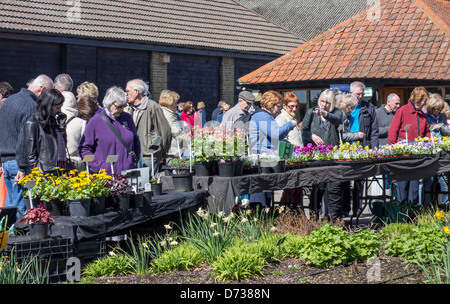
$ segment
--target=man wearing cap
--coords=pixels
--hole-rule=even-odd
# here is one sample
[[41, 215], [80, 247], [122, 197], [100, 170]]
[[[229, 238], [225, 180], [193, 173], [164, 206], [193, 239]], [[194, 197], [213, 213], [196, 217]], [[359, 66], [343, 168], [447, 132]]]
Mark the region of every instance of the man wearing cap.
[[238, 99], [238, 103], [224, 114], [222, 120], [221, 125], [230, 128], [232, 127], [235, 121], [244, 116], [247, 115], [250, 108], [255, 100], [255, 96], [251, 92], [247, 91], [243, 91], [239, 93]]

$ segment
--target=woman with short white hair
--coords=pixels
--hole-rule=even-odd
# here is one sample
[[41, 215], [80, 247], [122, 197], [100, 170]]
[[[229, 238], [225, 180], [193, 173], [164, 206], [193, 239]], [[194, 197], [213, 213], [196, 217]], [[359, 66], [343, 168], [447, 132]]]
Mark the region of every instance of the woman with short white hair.
[[[110, 163], [106, 162], [108, 156], [113, 155], [118, 155], [118, 159], [113, 166], [115, 174], [121, 174], [121, 170], [135, 169], [141, 153], [139, 138], [131, 115], [123, 111], [124, 108], [127, 104], [127, 98], [124, 90], [115, 86], [108, 89], [103, 100], [103, 108], [101, 112], [95, 115], [89, 120], [79, 148], [83, 159], [86, 155], [95, 155], [93, 160], [89, 164], [89, 169], [93, 172], [98, 172], [102, 169], [105, 169], [107, 173], [112, 174]], [[123, 144], [116, 133], [122, 138], [126, 145]]]

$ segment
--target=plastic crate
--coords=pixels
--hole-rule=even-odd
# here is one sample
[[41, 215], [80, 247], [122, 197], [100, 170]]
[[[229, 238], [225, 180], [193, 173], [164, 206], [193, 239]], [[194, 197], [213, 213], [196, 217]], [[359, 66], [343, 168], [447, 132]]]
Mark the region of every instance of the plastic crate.
[[73, 255], [72, 243], [71, 242], [70, 237], [54, 236], [44, 239], [34, 239], [28, 236], [10, 236], [7, 243], [6, 250], [15, 256], [16, 261], [20, 262], [21, 260], [36, 256], [42, 259], [48, 257], [62, 259], [67, 259]]
[[101, 236], [96, 238], [85, 240], [80, 241], [73, 245], [73, 256], [78, 258], [82, 261], [92, 260], [100, 258], [106, 255], [106, 236]]

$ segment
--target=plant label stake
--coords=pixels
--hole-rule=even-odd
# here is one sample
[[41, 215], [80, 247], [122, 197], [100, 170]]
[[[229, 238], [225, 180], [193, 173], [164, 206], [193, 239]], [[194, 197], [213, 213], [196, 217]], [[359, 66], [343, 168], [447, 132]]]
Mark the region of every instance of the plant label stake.
[[406, 135], [406, 142], [408, 145], [408, 131], [407, 133], [408, 130], [411, 126], [411, 124], [409, 124], [404, 127], [404, 128]]
[[28, 190], [29, 199], [30, 203], [30, 207], [33, 208], [34, 208], [31, 196], [31, 188], [32, 188], [36, 185], [37, 181], [35, 180], [30, 180], [26, 181], [26, 182], [24, 187], [28, 189], [27, 192]]
[[283, 237], [277, 240], [276, 246], [278, 246], [279, 250], [279, 259], [281, 255], [281, 244], [285, 241], [286, 237], [286, 236]]
[[109, 155], [107, 158], [106, 162], [110, 163], [111, 168], [111, 172], [113, 176], [114, 174], [114, 170], [113, 165], [118, 159], [118, 155]]
[[150, 143], [148, 148], [150, 153], [151, 153], [151, 169], [152, 179], [154, 179], [155, 178], [154, 173], [154, 152], [159, 148], [161, 140], [161, 136], [157, 136], [152, 143]]
[[340, 124], [337, 129], [339, 134], [340, 142], [342, 142], [342, 137], [341, 132], [343, 129], [344, 125], [342, 124]]
[[91, 162], [93, 160], [94, 156], [95, 155], [86, 155], [83, 159], [82, 161], [86, 163], [86, 169], [88, 177], [89, 179], [89, 162]]

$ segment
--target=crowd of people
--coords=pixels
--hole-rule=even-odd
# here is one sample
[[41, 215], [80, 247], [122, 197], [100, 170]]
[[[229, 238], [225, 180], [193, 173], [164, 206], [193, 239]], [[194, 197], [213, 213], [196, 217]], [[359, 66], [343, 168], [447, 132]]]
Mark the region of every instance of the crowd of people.
[[[133, 79], [126, 82], [125, 90], [118, 86], [109, 87], [100, 103], [99, 90], [94, 83], [84, 82], [77, 87], [75, 96], [72, 92], [74, 83], [69, 74], [60, 74], [53, 80], [46, 75], [39, 75], [16, 93], [7, 82], [0, 82], [0, 128], [3, 134], [0, 149], [1, 170], [7, 190], [6, 206], [17, 206], [20, 212], [25, 213], [24, 190], [17, 182], [36, 167], [45, 173], [55, 173], [55, 168], [85, 170], [85, 156], [94, 155], [88, 167], [93, 173], [103, 169], [110, 174], [119, 174], [124, 170], [148, 167], [153, 177], [158, 174], [162, 164], [170, 164], [171, 160], [181, 157], [183, 145], [193, 134], [195, 126], [204, 126], [209, 121], [227, 128], [249, 128], [249, 145], [251, 153], [262, 153], [277, 150], [279, 141], [286, 141], [295, 146], [318, 145], [339, 145], [341, 140], [348, 142], [360, 141], [361, 145], [373, 148], [395, 143], [406, 138], [405, 125], [411, 124], [407, 134], [409, 140], [432, 135], [439, 138], [450, 135], [447, 119], [449, 111], [447, 104], [439, 94], [432, 94], [422, 87], [415, 88], [403, 107], [399, 96], [393, 93], [387, 96], [386, 103], [378, 108], [364, 99], [364, 83], [357, 81], [351, 83], [349, 93], [334, 89], [327, 89], [321, 92], [316, 106], [307, 110], [301, 123], [296, 117], [300, 104], [297, 95], [291, 92], [281, 94], [273, 90], [265, 92], [257, 104], [254, 93], [245, 90], [239, 93], [237, 103], [233, 106], [221, 100], [209, 119], [206, 114], [204, 101], [197, 102], [197, 111], [192, 101], [180, 102], [180, 96], [176, 91], [162, 90], [158, 102], [152, 100], [148, 86], [142, 79]], [[317, 195], [310, 197], [311, 205], [320, 206], [324, 196], [330, 218], [335, 220], [357, 210], [362, 181], [345, 182], [337, 181], [319, 185]], [[405, 181], [396, 184], [400, 201], [419, 201], [419, 181]], [[301, 194], [299, 189], [285, 189], [281, 198], [281, 202], [297, 202]], [[265, 204], [268, 194], [264, 192], [250, 194], [250, 202]], [[117, 160], [111, 164], [108, 160], [109, 155], [118, 155]], [[431, 179], [425, 179], [422, 186], [430, 187]], [[439, 179], [441, 188], [446, 187], [446, 180]], [[155, 149], [154, 142], [159, 143]]]

